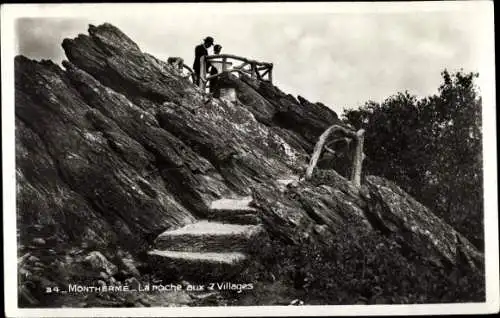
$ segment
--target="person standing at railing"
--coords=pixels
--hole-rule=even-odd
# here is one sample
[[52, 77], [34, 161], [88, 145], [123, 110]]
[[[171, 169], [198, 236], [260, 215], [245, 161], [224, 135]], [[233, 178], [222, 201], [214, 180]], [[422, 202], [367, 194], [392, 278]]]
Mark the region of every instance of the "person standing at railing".
[[[214, 75], [218, 73], [218, 71], [216, 67], [207, 63], [207, 64], [210, 68], [209, 67], [209, 72], [207, 72], [211, 75]], [[221, 45], [217, 44], [215, 45], [214, 46], [214, 55], [219, 55], [221, 51], [222, 47]]]
[[[203, 56], [207, 56], [209, 54], [208, 53], [207, 49], [211, 47], [213, 45], [214, 41], [213, 37], [209, 36], [207, 36], [203, 41], [203, 43], [196, 46], [195, 49], [195, 57], [193, 65], [193, 70], [195, 74], [195, 76], [194, 80], [195, 84], [199, 86], [200, 84], [200, 79], [201, 63], [200, 61]], [[207, 62], [206, 67], [206, 71], [208, 71], [208, 67], [209, 65]]]
[[[215, 78], [210, 79], [210, 92], [214, 97], [218, 98], [219, 96], [218, 80], [216, 76]], [[210, 66], [209, 74], [212, 76], [212, 75], [216, 75], [218, 72], [217, 68], [213, 65]], [[214, 55], [216, 55], [220, 54], [222, 47], [221, 45], [217, 44], [214, 47]]]
[[216, 55], [220, 54], [222, 47], [220, 44], [216, 44], [215, 46], [214, 44], [214, 54]]

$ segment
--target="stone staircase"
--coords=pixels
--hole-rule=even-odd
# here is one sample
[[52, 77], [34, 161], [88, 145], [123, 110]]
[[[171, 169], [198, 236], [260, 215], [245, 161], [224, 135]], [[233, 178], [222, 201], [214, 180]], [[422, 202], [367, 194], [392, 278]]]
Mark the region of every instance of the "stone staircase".
[[[154, 268], [176, 274], [187, 279], [191, 277], [209, 279], [227, 279], [241, 272], [245, 267], [249, 258], [248, 251], [252, 244], [258, 244], [267, 239], [267, 235], [261, 223], [258, 209], [251, 205], [252, 196], [236, 198], [223, 198], [212, 202], [206, 214], [206, 220], [201, 220], [180, 228], [166, 231], [158, 236], [154, 243], [154, 248], [148, 252], [151, 262], [155, 263]], [[275, 181], [281, 192], [285, 190], [288, 185], [299, 180], [298, 176], [286, 176]]]
[[245, 267], [249, 258], [247, 254], [251, 244], [266, 237], [264, 228], [259, 223], [256, 209], [250, 206], [251, 197], [244, 197], [235, 199], [222, 199], [212, 202], [208, 213], [207, 220], [201, 220], [177, 229], [166, 231], [158, 236], [154, 244], [154, 249], [148, 252], [151, 262], [155, 263], [155, 268], [159, 268], [163, 271], [175, 272], [186, 279], [194, 278], [213, 279], [227, 279], [241, 272]]

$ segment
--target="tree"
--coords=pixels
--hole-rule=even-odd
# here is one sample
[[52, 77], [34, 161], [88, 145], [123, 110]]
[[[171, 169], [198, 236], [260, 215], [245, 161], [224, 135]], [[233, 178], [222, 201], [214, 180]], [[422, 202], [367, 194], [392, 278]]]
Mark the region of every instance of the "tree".
[[443, 81], [436, 94], [419, 100], [407, 92], [397, 94], [388, 98], [381, 104], [370, 101], [358, 110], [344, 110], [344, 119], [358, 129], [366, 129], [365, 150], [366, 157], [365, 168], [368, 174], [381, 175], [398, 183], [407, 191], [450, 223], [480, 248], [483, 248], [483, 214], [481, 108], [481, 99], [474, 81], [478, 74], [458, 72], [452, 75], [446, 69], [442, 73]]

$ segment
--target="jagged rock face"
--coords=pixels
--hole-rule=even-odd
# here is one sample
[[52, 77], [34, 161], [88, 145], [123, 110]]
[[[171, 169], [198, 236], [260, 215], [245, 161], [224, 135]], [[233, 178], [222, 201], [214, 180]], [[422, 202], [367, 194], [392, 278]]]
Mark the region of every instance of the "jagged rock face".
[[234, 76], [223, 76], [220, 81], [220, 85], [235, 88], [239, 99], [254, 115], [261, 122], [270, 126], [275, 126], [279, 128], [280, 135], [293, 145], [299, 145], [310, 153], [319, 136], [330, 126], [336, 124], [342, 124], [336, 113], [321, 103], [312, 104], [300, 95], [296, 100], [292, 95], [288, 95], [284, 93], [275, 86], [267, 82], [254, 80], [247, 76], [242, 76], [238, 78]]
[[466, 266], [475, 271], [480, 271], [484, 263], [484, 256], [463, 236], [394, 184], [383, 178], [372, 176], [365, 177], [365, 185], [358, 189], [333, 170], [318, 170], [310, 182], [302, 182], [281, 192], [276, 188], [264, 185], [260, 185], [254, 189], [254, 203], [261, 211], [261, 217], [268, 230], [276, 236], [296, 243], [302, 238], [311, 236], [328, 244], [328, 238], [342, 227], [349, 227], [349, 220], [355, 217], [369, 231], [377, 230], [385, 234], [396, 234], [404, 238], [404, 243], [406, 248], [439, 266], [455, 266], [464, 260]]
[[391, 182], [377, 176], [367, 176], [366, 183], [371, 197], [368, 202], [369, 206], [368, 210], [373, 222], [383, 231], [401, 233], [405, 240], [405, 244], [429, 260], [441, 265], [457, 264], [462, 256], [472, 270], [478, 271], [484, 264], [484, 257], [467, 239], [456, 231], [448, 224], [436, 216], [428, 209]]
[[[193, 215], [169, 193], [164, 191], [165, 186], [154, 166], [155, 156], [145, 150], [144, 146], [130, 137], [113, 121], [87, 104], [71, 84], [66, 73], [53, 64], [36, 63], [22, 58], [16, 58], [16, 119], [23, 124], [18, 125], [18, 175], [22, 175], [29, 183], [18, 182], [20, 192], [26, 191], [25, 186], [33, 185], [29, 191], [38, 191], [41, 204], [49, 204], [53, 197], [54, 206], [48, 206], [43, 214], [68, 231], [75, 231], [79, 228], [94, 234], [97, 240], [104, 239], [108, 234], [121, 236], [123, 242], [138, 242], [148, 234], [160, 232], [167, 227], [188, 223], [194, 220]], [[26, 164], [19, 158], [22, 153], [26, 153]], [[160, 139], [156, 144], [158, 149], [164, 149]], [[32, 211], [21, 209], [21, 213], [32, 213]], [[30, 151], [22, 151], [22, 147], [30, 147]], [[70, 224], [62, 225], [60, 221], [66, 221]], [[27, 196], [26, 201], [34, 201]], [[129, 120], [134, 126], [135, 120]]]
[[160, 233], [210, 218], [220, 220], [225, 212], [210, 210], [212, 201], [250, 195], [252, 200], [243, 217], [234, 219], [232, 223], [245, 219], [262, 224], [270, 235], [292, 244], [304, 237], [312, 237], [326, 244], [339, 228], [348, 227], [348, 217], [355, 216], [366, 225], [366, 230], [399, 233], [406, 237], [409, 248], [440, 263], [454, 264], [458, 254], [465, 255], [472, 267], [479, 267], [483, 256], [463, 237], [392, 183], [377, 177], [367, 177], [360, 190], [333, 170], [317, 170], [311, 181], [292, 182], [285, 188], [278, 179], [300, 179], [318, 136], [329, 126], [340, 123], [336, 114], [323, 105], [285, 94], [269, 83], [231, 76], [224, 79], [236, 88], [239, 101], [233, 102], [210, 97], [161, 60], [141, 51], [135, 43], [115, 27], [105, 24], [89, 28], [89, 36], [81, 35], [62, 44], [68, 58], [63, 69], [49, 61], [36, 62], [21, 56], [16, 57], [16, 157], [18, 218], [22, 245], [34, 245], [32, 238], [65, 242], [77, 246], [83, 244], [113, 248], [119, 245], [130, 252], [144, 252]]
[[[89, 36], [81, 35], [72, 40], [66, 39], [62, 44], [70, 62], [64, 62], [65, 71], [50, 61], [35, 62], [20, 56], [16, 58], [16, 113], [18, 141], [17, 145], [20, 202], [40, 206], [32, 211], [45, 211], [46, 216], [34, 215], [35, 225], [44, 219], [59, 226], [60, 236], [82, 238], [84, 231], [94, 234], [105, 243], [140, 241], [154, 236], [163, 230], [193, 222], [196, 217], [203, 217], [212, 201], [220, 198], [250, 193], [250, 186], [299, 172], [306, 163], [306, 152], [287, 143], [276, 131], [260, 123], [244, 104], [208, 98], [202, 91], [180, 76], [167, 64], [140, 50], [127, 36], [107, 23], [98, 27], [90, 26]], [[64, 191], [74, 204], [60, 204], [65, 208], [75, 206], [71, 216], [65, 211], [45, 206], [50, 203], [42, 197], [46, 194], [57, 199], [56, 191]], [[81, 226], [73, 226], [51, 220], [58, 213]], [[45, 191], [37, 200], [22, 199], [27, 195], [36, 198], [31, 184]], [[21, 208], [22, 223], [26, 225], [26, 209]], [[44, 184], [50, 181], [55, 190]], [[105, 233], [116, 239], [104, 238]], [[30, 170], [38, 172], [37, 179]], [[77, 221], [78, 216], [89, 219]], [[50, 173], [40, 169], [52, 169]], [[37, 154], [43, 158], [35, 160]]]

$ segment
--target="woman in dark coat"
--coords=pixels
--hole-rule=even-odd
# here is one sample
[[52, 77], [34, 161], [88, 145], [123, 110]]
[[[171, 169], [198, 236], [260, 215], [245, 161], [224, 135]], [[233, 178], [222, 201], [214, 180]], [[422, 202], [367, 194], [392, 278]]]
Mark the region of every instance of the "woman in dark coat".
[[[214, 97], [219, 97], [219, 91], [217, 78], [214, 78], [210, 80], [210, 91]], [[214, 47], [214, 55], [216, 55], [220, 54], [222, 47], [221, 45], [217, 44]], [[215, 75], [218, 73], [217, 68], [212, 65], [210, 68], [209, 73], [211, 75]]]

